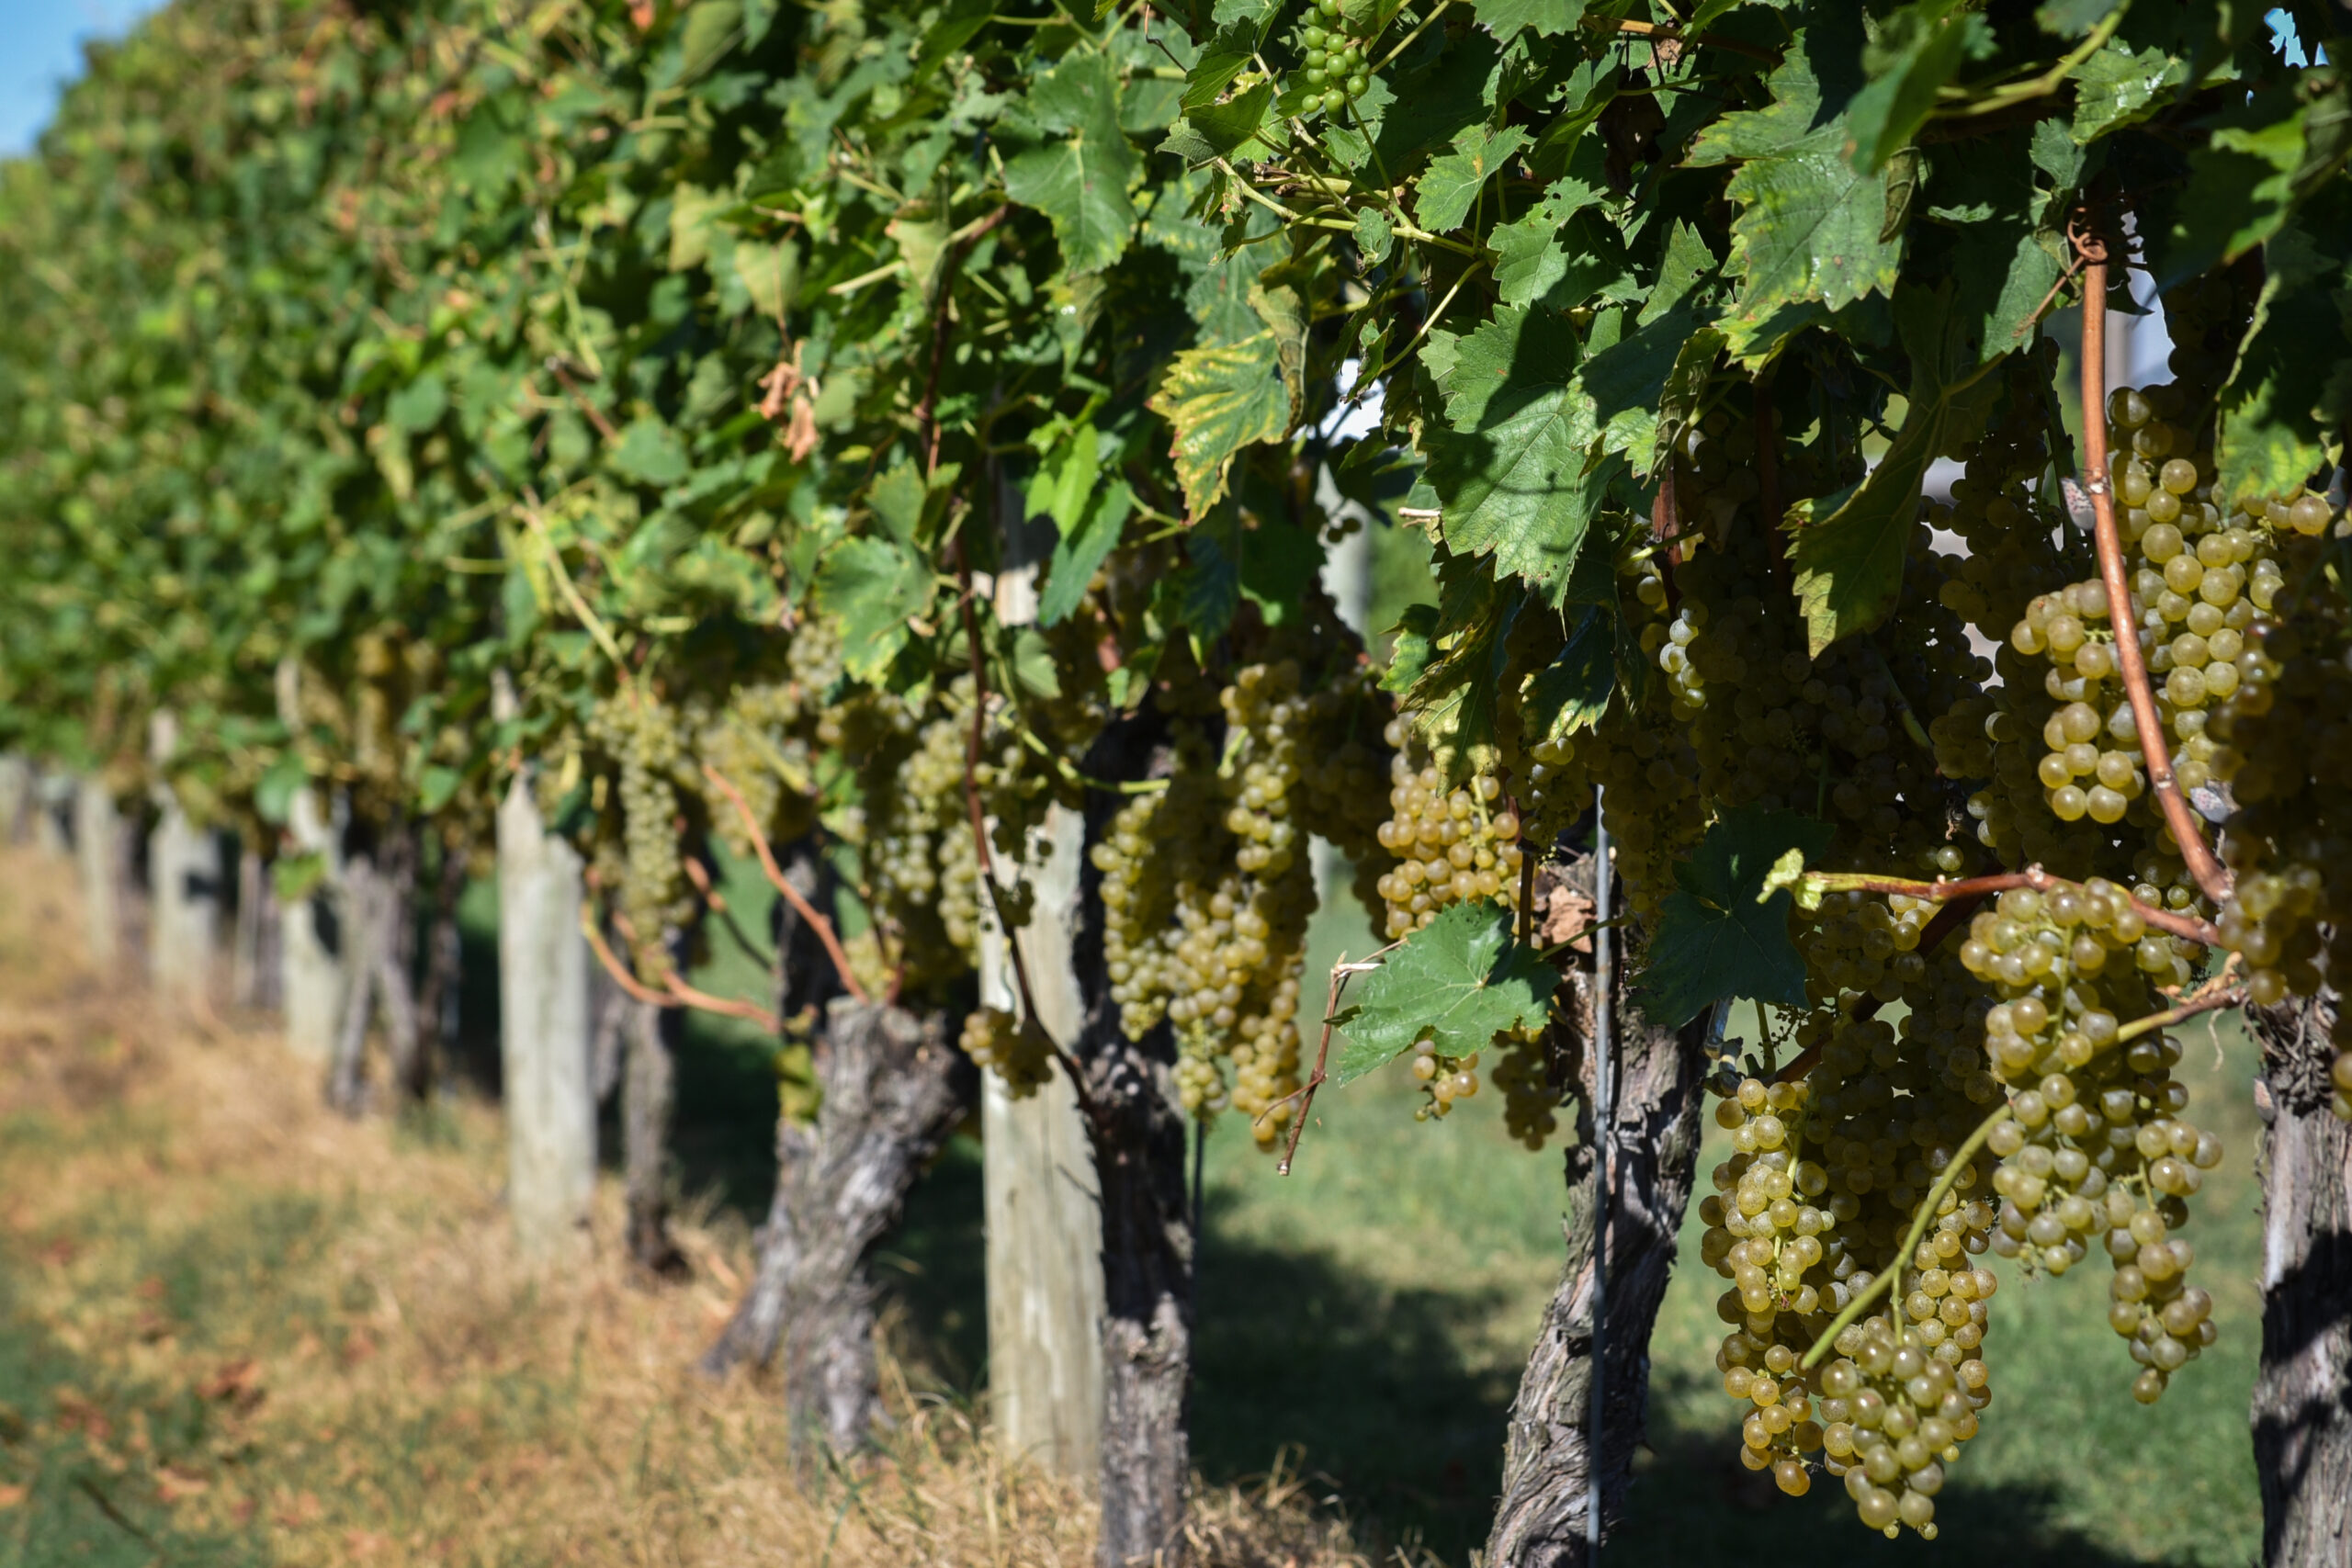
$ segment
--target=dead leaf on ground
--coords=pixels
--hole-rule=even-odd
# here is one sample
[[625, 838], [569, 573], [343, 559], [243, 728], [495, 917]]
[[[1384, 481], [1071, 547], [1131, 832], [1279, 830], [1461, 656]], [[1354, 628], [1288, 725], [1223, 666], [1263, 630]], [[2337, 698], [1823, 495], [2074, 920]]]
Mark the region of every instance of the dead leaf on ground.
[[0, 1509], [8, 1509], [22, 1505], [29, 1495], [28, 1486], [20, 1483], [0, 1484]]

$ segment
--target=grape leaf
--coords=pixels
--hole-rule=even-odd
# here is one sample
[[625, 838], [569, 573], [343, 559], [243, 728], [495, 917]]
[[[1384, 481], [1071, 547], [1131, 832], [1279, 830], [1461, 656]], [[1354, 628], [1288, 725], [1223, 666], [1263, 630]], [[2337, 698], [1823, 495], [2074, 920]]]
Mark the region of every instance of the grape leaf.
[[1453, 139], [1453, 151], [1435, 157], [1416, 183], [1416, 215], [1424, 230], [1441, 233], [1460, 226], [1491, 175], [1531, 140], [1527, 132], [1515, 126], [1498, 130], [1482, 123], [1462, 129]]
[[2289, 87], [2270, 87], [2235, 108], [2189, 156], [2190, 176], [2154, 261], [2163, 281], [2181, 280], [2237, 258], [2278, 231], [2294, 205], [2340, 170], [2352, 141], [2352, 105], [2340, 83], [2318, 97], [2306, 99]]
[[1283, 378], [1280, 345], [1274, 333], [1267, 330], [1236, 343], [1185, 350], [1175, 355], [1148, 406], [1167, 420], [1175, 431], [1173, 456], [1190, 521], [1197, 524], [1226, 493], [1227, 472], [1235, 454], [1254, 442], [1280, 440], [1287, 432], [1293, 410], [1292, 394]]
[[1115, 478], [1089, 495], [1073, 526], [1064, 529], [1052, 555], [1047, 582], [1039, 601], [1039, 619], [1045, 626], [1055, 626], [1075, 610], [1098, 568], [1116, 544], [1136, 503], [1133, 493], [1125, 479]]
[[909, 640], [909, 620], [931, 606], [933, 592], [933, 574], [922, 557], [888, 538], [859, 537], [846, 540], [825, 556], [818, 567], [814, 592], [819, 610], [840, 618], [844, 667], [854, 679], [872, 681], [891, 663]]
[[1522, 30], [1531, 28], [1539, 35], [1550, 37], [1572, 31], [1583, 18], [1588, 0], [1474, 0], [1473, 7], [1478, 18], [1498, 40], [1507, 41]]
[[1553, 301], [1564, 309], [1582, 305], [1594, 286], [1623, 276], [1623, 248], [1611, 229], [1600, 231], [1617, 255], [1611, 259], [1604, 249], [1599, 260], [1615, 265], [1592, 267], [1594, 244], [1559, 244], [1559, 229], [1578, 212], [1600, 203], [1608, 191], [1601, 168], [1606, 148], [1599, 136], [1581, 137], [1569, 155], [1568, 168], [1521, 218], [1492, 229], [1488, 239], [1497, 254], [1494, 275], [1504, 305], [1530, 304], [1581, 271], [1590, 278], [1589, 286], [1569, 290], [1574, 297]]
[[413, 434], [424, 434], [438, 424], [448, 405], [447, 388], [441, 376], [428, 372], [391, 394], [386, 404], [386, 416], [392, 423]]
[[1611, 468], [1587, 469], [1595, 432], [1589, 400], [1576, 381], [1578, 350], [1575, 330], [1564, 314], [1539, 308], [1504, 308], [1455, 346], [1453, 363], [1441, 382], [1447, 392], [1447, 423], [1431, 423], [1423, 434], [1428, 479], [1441, 503], [1446, 544], [1455, 552], [1495, 556], [1497, 571], [1521, 574], [1557, 603], [1589, 525], [1602, 505]]
[[1257, 134], [1274, 99], [1273, 84], [1262, 81], [1226, 102], [1207, 104], [1188, 110], [1183, 121], [1216, 155], [1238, 162], [1262, 162], [1273, 156], [1275, 150]]
[[1858, 174], [1842, 154], [1843, 131], [1834, 125], [1792, 151], [1745, 163], [1726, 188], [1741, 208], [1733, 224], [1730, 270], [1743, 278], [1739, 297], [1721, 324], [1735, 351], [1740, 353], [1780, 308], [1793, 302], [1818, 300], [1834, 310], [1874, 291], [1892, 292], [1902, 248], [1901, 236], [1882, 240], [1887, 211], [1884, 177]]
[[2352, 206], [2340, 190], [2332, 190], [2293, 219], [2264, 247], [2265, 280], [2233, 380], [2222, 395], [2215, 444], [2216, 495], [2233, 499], [2251, 492], [2286, 500], [2299, 494], [2314, 472], [2341, 459], [2346, 420], [2352, 420], [2352, 344], [2346, 306], [2352, 303], [2352, 284], [2341, 251], [2325, 246], [2316, 236], [2345, 233]]
[[667, 487], [684, 479], [690, 468], [684, 443], [674, 430], [657, 417], [648, 414], [634, 420], [622, 433], [610, 456], [613, 468], [624, 477], [635, 482], [652, 487]]
[[2119, 39], [2111, 39], [2075, 70], [2076, 96], [2071, 131], [2076, 143], [2085, 143], [2144, 118], [2188, 78], [2186, 63], [2156, 45], [2136, 51]]
[[1043, 212], [1050, 221], [1066, 265], [1074, 273], [1099, 272], [1111, 265], [1125, 251], [1136, 217], [1127, 188], [1136, 160], [1118, 118], [1119, 85], [1112, 60], [1104, 54], [1073, 54], [1035, 85], [1027, 106], [1044, 129], [1068, 133], [1068, 139], [1021, 152], [1005, 164], [1005, 189], [1012, 200]]
[[1835, 834], [1832, 827], [1792, 813], [1748, 806], [1727, 810], [1708, 830], [1690, 859], [1675, 865], [1678, 890], [1666, 897], [1635, 994], [1645, 1013], [1660, 1027], [1678, 1028], [1715, 1002], [1744, 998], [1793, 1007], [1804, 1005], [1806, 968], [1787, 930], [1792, 897], [1785, 886], [1770, 886], [1775, 869], [1793, 849], [1810, 862], [1826, 851]]
[[1560, 739], [1598, 725], [1615, 689], [1615, 655], [1620, 618], [1614, 605], [1584, 605], [1568, 640], [1553, 662], [1537, 672], [1530, 684], [1523, 709], [1526, 737], [1536, 741]]
[[1898, 149], [1907, 146], [1934, 108], [1938, 92], [1951, 82], [1967, 58], [1989, 51], [1992, 32], [1981, 16], [1958, 10], [1952, 0], [1921, 0], [1896, 10], [1882, 21], [1864, 56], [1872, 79], [1854, 96], [1846, 112], [1851, 144], [1849, 159], [1858, 173], [1878, 173]]
[[1362, 984], [1361, 1001], [1340, 1016], [1345, 1043], [1335, 1077], [1342, 1085], [1362, 1077], [1429, 1037], [1442, 1055], [1461, 1055], [1485, 1048], [1496, 1034], [1542, 1018], [1558, 976], [1537, 954], [1512, 940], [1512, 911], [1498, 900], [1467, 900], [1449, 906], [1428, 926], [1408, 937]]

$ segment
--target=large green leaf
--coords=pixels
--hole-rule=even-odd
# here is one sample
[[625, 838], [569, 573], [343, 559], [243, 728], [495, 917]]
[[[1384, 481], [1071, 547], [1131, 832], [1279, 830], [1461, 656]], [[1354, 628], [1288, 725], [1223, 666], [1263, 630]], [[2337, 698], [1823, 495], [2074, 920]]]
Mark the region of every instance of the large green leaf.
[[1743, 164], [1726, 188], [1740, 209], [1733, 223], [1731, 270], [1742, 278], [1739, 295], [1721, 323], [1736, 353], [1742, 351], [1779, 310], [1792, 303], [1818, 300], [1833, 311], [1871, 292], [1892, 292], [1902, 251], [1901, 235], [1882, 238], [1888, 212], [1885, 177], [1857, 173], [1842, 152], [1843, 132], [1834, 128], [1789, 151]]
[[1575, 330], [1563, 314], [1540, 308], [1505, 308], [1457, 345], [1442, 384], [1447, 393], [1446, 422], [1424, 430], [1428, 480], [1440, 501], [1447, 547], [1457, 553], [1493, 556], [1497, 571], [1521, 575], [1557, 603], [1617, 464], [1590, 466], [1596, 431], [1589, 400], [1576, 381], [1578, 350]]
[[2075, 70], [2075, 104], [2071, 130], [2076, 142], [2086, 143], [2147, 118], [2169, 99], [2172, 91], [2188, 79], [2187, 63], [2156, 44], [2137, 50], [2120, 39], [2110, 40]]
[[2233, 499], [2249, 493], [2290, 500], [2317, 474], [2343, 459], [2346, 426], [2352, 422], [2352, 281], [2340, 242], [2352, 220], [2352, 202], [2338, 186], [2294, 217], [2264, 249], [2265, 282], [2232, 382], [2221, 396], [2215, 449], [2217, 495]]
[[1528, 133], [1515, 126], [1498, 130], [1481, 123], [1465, 128], [1453, 138], [1451, 151], [1433, 159], [1416, 183], [1416, 215], [1423, 229], [1442, 233], [1460, 225], [1492, 175], [1517, 152], [1530, 143]]
[[1787, 930], [1792, 897], [1785, 886], [1768, 886], [1792, 853], [1808, 862], [1826, 852], [1835, 834], [1830, 826], [1793, 814], [1750, 806], [1731, 809], [1710, 828], [1690, 859], [1674, 867], [1678, 890], [1666, 897], [1637, 987], [1637, 998], [1645, 1013], [1660, 1027], [1678, 1028], [1716, 1002], [1738, 998], [1799, 1008], [1806, 1003], [1806, 967]]
[[826, 555], [819, 565], [815, 586], [817, 607], [840, 620], [843, 666], [854, 678], [871, 682], [886, 670], [909, 641], [909, 621], [930, 608], [934, 595], [933, 576], [923, 558], [892, 539], [860, 537], [845, 541]]
[[1021, 152], [1005, 164], [1005, 189], [1014, 201], [1042, 211], [1051, 223], [1066, 265], [1074, 273], [1100, 272], [1115, 262], [1127, 247], [1137, 217], [1127, 188], [1136, 166], [1135, 153], [1119, 121], [1119, 82], [1108, 55], [1087, 52], [1072, 55], [1036, 83], [1028, 98], [1028, 108], [1046, 130], [1067, 133], [1065, 139]]
[[1383, 960], [1379, 968], [1363, 981], [1359, 1001], [1341, 1017], [1345, 1043], [1335, 1077], [1343, 1084], [1363, 1077], [1428, 1037], [1440, 1054], [1459, 1056], [1485, 1048], [1496, 1034], [1542, 1019], [1558, 975], [1512, 938], [1512, 911], [1499, 901], [1470, 900], [1451, 905]]

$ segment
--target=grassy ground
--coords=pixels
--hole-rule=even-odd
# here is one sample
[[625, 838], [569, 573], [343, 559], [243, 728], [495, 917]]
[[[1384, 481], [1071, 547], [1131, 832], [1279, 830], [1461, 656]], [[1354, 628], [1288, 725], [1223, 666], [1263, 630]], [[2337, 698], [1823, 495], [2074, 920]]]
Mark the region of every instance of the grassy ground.
[[[406, 1127], [334, 1122], [264, 1034], [174, 1032], [73, 970], [40, 935], [72, 924], [54, 874], [13, 865], [0, 922], [0, 1562], [31, 1564], [453, 1562], [1076, 1563], [1086, 1559], [1084, 1500], [999, 1461], [971, 1417], [985, 1384], [978, 1150], [959, 1142], [925, 1179], [888, 1252], [899, 1429], [884, 1458], [854, 1472], [789, 1479], [770, 1391], [752, 1382], [704, 1388], [681, 1372], [723, 1316], [745, 1263], [746, 1221], [764, 1201], [773, 1077], [756, 1039], [696, 1024], [681, 1063], [681, 1175], [695, 1279], [651, 1292], [632, 1287], [609, 1257], [572, 1280], [531, 1280], [504, 1260], [495, 1116], [464, 1095]], [[1467, 1562], [1491, 1505], [1504, 1410], [1557, 1269], [1561, 1164], [1508, 1145], [1489, 1096], [1437, 1127], [1413, 1123], [1404, 1086], [1380, 1078], [1325, 1096], [1287, 1181], [1231, 1127], [1209, 1140], [1194, 1425], [1206, 1556], [1214, 1562]], [[1946, 1493], [1943, 1540], [1883, 1542], [1853, 1524], [1834, 1485], [1792, 1504], [1738, 1469], [1729, 1404], [1711, 1386], [1714, 1279], [1685, 1256], [1655, 1340], [1651, 1445], [1613, 1562], [1917, 1561], [1993, 1551], [2018, 1562], [2236, 1564], [2253, 1556], [2259, 1527], [2245, 1416], [2257, 1325], [2246, 1051], [2193, 1027], [2188, 1067], [2202, 1115], [2231, 1141], [2192, 1231], [2225, 1337], [2151, 1412], [2131, 1403], [2127, 1360], [2101, 1321], [2101, 1270], [2005, 1292], [1989, 1353], [1999, 1398]], [[1329, 916], [1315, 931], [1317, 964], [1371, 937]], [[739, 954], [701, 978], [752, 993], [760, 965]], [[756, 890], [733, 878], [756, 940]]]

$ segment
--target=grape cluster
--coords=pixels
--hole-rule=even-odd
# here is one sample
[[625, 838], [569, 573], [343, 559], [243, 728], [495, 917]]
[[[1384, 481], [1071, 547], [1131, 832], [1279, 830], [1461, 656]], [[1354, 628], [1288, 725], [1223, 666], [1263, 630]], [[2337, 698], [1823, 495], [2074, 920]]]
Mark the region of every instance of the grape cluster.
[[2004, 1201], [1994, 1248], [2062, 1275], [2102, 1236], [2114, 1266], [2109, 1319], [2143, 1369], [2132, 1392], [2144, 1404], [2160, 1397], [2167, 1377], [2213, 1339], [2209, 1300], [2185, 1284], [2190, 1245], [2170, 1237], [2188, 1218], [2185, 1201], [2223, 1156], [2220, 1140], [2185, 1118], [2188, 1089], [2169, 1073], [2180, 1056], [2177, 1042], [2132, 1032], [2119, 1021], [2148, 1010], [2151, 976], [2170, 981], [2178, 959], [2172, 940], [2150, 931], [2124, 888], [2097, 878], [2081, 886], [2010, 889], [1973, 918], [1961, 959], [2006, 998], [1984, 1017], [1985, 1049], [1995, 1073], [2012, 1089], [2009, 1119], [1991, 1130], [1986, 1147], [2002, 1161], [1993, 1184]]
[[967, 1015], [960, 1035], [960, 1046], [976, 1065], [1000, 1075], [1012, 1099], [1026, 1099], [1053, 1076], [1054, 1061], [1053, 1044], [1042, 1026], [1033, 1018], [1017, 1019], [1006, 1010], [984, 1006]]
[[1378, 40], [1379, 25], [1362, 36], [1352, 34], [1339, 0], [1315, 0], [1311, 13], [1297, 35], [1302, 51], [1302, 78], [1311, 105], [1334, 117], [1370, 90], [1372, 53]]
[[[1299, 1010], [1306, 925], [1315, 905], [1313, 869], [1305, 840], [1312, 819], [1301, 751], [1345, 702], [1301, 695], [1301, 667], [1284, 660], [1244, 666], [1205, 703], [1195, 693], [1189, 705], [1204, 711], [1175, 721], [1174, 767], [1164, 791], [1130, 799], [1090, 853], [1102, 881], [1106, 967], [1125, 1032], [1137, 1039], [1165, 1018], [1178, 1034], [1176, 1088], [1186, 1111], [1204, 1119], [1229, 1107], [1249, 1117], [1260, 1145], [1271, 1148], [1287, 1124], [1299, 1082]], [[1216, 1064], [1231, 1063], [1230, 1085]]]
[[1400, 719], [1390, 726], [1385, 739], [1399, 749], [1391, 762], [1390, 815], [1377, 830], [1377, 842], [1399, 862], [1377, 882], [1377, 890], [1386, 908], [1386, 934], [1394, 941], [1427, 925], [1448, 905], [1475, 898], [1498, 900], [1516, 909], [1522, 854], [1520, 818], [1502, 800], [1501, 782], [1491, 773], [1477, 773], [1461, 786], [1448, 790], [1435, 763], [1414, 764], [1417, 753]]
[[1930, 1308], [1930, 1314], [1908, 1325], [1896, 1314], [1875, 1314], [1842, 1331], [1834, 1345], [1839, 1355], [1821, 1370], [1823, 1443], [1864, 1524], [1894, 1538], [1905, 1525], [1930, 1540], [1936, 1537], [1935, 1499], [1945, 1483], [1944, 1469], [1979, 1428], [1978, 1414], [1990, 1401], [1987, 1369], [1980, 1359], [1969, 1357], [1954, 1364], [1917, 1342], [1917, 1329], [1928, 1323], [1979, 1326], [1996, 1280], [1986, 1269], [1928, 1269], [1909, 1304]]
[[[2222, 940], [2247, 961], [2249, 998], [2258, 1005], [2276, 1005], [2352, 974], [2352, 884], [2328, 871], [2352, 862], [2352, 623], [2339, 596], [2323, 590], [2273, 602], [2278, 618], [2260, 620], [2250, 629], [2243, 681], [2213, 711], [2207, 733], [2244, 758], [2231, 782], [2238, 809], [2230, 820], [2221, 851], [2235, 874], [2235, 887], [2216, 919]], [[2335, 1055], [2328, 1085], [2336, 1115], [2352, 1121], [2352, 1009], [2339, 1008], [2334, 1026]], [[2308, 578], [2319, 544], [2306, 542], [2324, 498], [2305, 495], [2286, 510], [2305, 512], [2287, 547], [2298, 579]], [[2352, 525], [2338, 518], [2318, 531], [2340, 540]]]
[[642, 680], [626, 687], [594, 711], [587, 729], [590, 739], [617, 761], [621, 839], [616, 854], [609, 843], [599, 847], [599, 878], [618, 886], [618, 912], [625, 921], [640, 974], [658, 977], [670, 967], [666, 949], [669, 933], [691, 923], [695, 899], [683, 866], [680, 784], [701, 782], [692, 773], [682, 716]]
[[[1492, 1080], [1504, 1096], [1504, 1120], [1506, 1134], [1532, 1152], [1541, 1150], [1549, 1137], [1558, 1130], [1557, 1110], [1561, 1101], [1561, 1089], [1552, 1079], [1546, 1039], [1547, 1030], [1541, 1024], [1523, 1027], [1497, 1037], [1495, 1047], [1500, 1055], [1491, 1072]], [[1475, 1059], [1463, 1069], [1475, 1073]]]
[[1475, 1051], [1460, 1057], [1437, 1053], [1433, 1043], [1424, 1038], [1414, 1044], [1410, 1069], [1412, 1077], [1427, 1097], [1415, 1111], [1416, 1120], [1443, 1119], [1456, 1100], [1469, 1099], [1476, 1094], [1480, 1084], [1476, 1073], [1480, 1055]]

